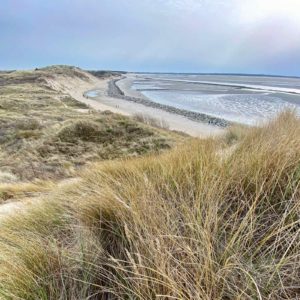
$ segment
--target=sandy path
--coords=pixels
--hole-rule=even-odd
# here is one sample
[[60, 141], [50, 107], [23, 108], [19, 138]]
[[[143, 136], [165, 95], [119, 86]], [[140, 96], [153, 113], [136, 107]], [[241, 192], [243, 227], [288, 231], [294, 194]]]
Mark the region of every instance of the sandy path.
[[37, 203], [42, 201], [40, 197], [29, 197], [31, 198], [16, 199], [16, 200], [1, 204], [0, 207], [0, 222], [6, 218], [7, 217], [14, 215], [15, 213], [27, 211], [26, 210], [37, 205]]
[[[38, 201], [39, 202], [45, 201], [45, 196], [46, 196], [52, 191], [47, 191], [49, 192], [38, 192], [30, 197], [27, 197], [19, 199], [18, 198], [11, 200], [8, 202], [1, 204], [0, 205], [0, 220], [6, 217], [14, 214], [14, 213], [23, 211], [37, 205]], [[55, 192], [58, 189], [73, 185], [74, 184], [78, 183], [81, 179], [77, 177], [73, 177], [75, 178], [70, 178], [64, 179], [59, 182], [56, 183], [56, 185]]]

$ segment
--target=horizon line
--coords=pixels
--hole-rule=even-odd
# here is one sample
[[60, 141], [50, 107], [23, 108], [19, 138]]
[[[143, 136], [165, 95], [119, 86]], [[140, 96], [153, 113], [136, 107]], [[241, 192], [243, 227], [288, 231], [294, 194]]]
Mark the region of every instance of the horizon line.
[[217, 75], [240, 76], [246, 76], [269, 77], [278, 77], [295, 78], [300, 79], [300, 75], [294, 75], [272, 74], [258, 73], [224, 72], [182, 72], [178, 71], [174, 72], [166, 71], [133, 71], [113, 69], [92, 69], [80, 67], [75, 65], [54, 64], [52, 65], [42, 66], [30, 68], [10, 69], [6, 69], [0, 70], [0, 72], [11, 72], [23, 70], [29, 70], [40, 69], [49, 67], [53, 66], [57, 66], [76, 67], [86, 71], [111, 72], [129, 73], [140, 74], [177, 74], [198, 75]]

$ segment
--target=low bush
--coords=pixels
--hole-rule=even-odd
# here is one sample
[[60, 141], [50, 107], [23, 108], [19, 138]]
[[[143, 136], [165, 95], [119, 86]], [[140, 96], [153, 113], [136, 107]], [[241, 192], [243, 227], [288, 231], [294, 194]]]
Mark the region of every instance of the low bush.
[[41, 128], [41, 125], [39, 121], [35, 119], [31, 118], [25, 118], [27, 119], [22, 119], [18, 120], [15, 122], [15, 126], [17, 129], [24, 130], [36, 130]]
[[59, 131], [57, 135], [60, 140], [64, 142], [75, 142], [79, 139], [83, 141], [98, 142], [101, 138], [101, 134], [103, 130], [100, 124], [99, 124], [95, 122], [83, 120], [80, 120], [75, 122], [68, 125], [66, 125]]
[[88, 109], [89, 107], [89, 106], [82, 102], [80, 102], [71, 97], [65, 97], [60, 100], [69, 107], [77, 108], [82, 109]]

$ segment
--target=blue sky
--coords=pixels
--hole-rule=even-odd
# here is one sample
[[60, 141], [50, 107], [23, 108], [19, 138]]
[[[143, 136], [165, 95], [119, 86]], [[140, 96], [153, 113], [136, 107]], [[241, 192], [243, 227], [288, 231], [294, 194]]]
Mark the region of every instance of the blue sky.
[[0, 0], [0, 69], [25, 69], [54, 64], [67, 64], [89, 69], [107, 69], [137, 71], [199, 72], [231, 72], [300, 75], [300, 0], [50, 0]]

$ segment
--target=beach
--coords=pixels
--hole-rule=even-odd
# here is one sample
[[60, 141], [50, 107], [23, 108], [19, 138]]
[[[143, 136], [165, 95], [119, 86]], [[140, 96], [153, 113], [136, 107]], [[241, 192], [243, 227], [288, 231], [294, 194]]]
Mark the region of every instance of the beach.
[[262, 76], [207, 75], [187, 74], [163, 74], [159, 73], [147, 74], [130, 74], [123, 79], [116, 82], [117, 87], [125, 93], [121, 96], [117, 88], [112, 95], [116, 95], [127, 100], [162, 109], [171, 112], [185, 116], [190, 119], [223, 127], [236, 123], [253, 126], [260, 125], [273, 118], [279, 113], [285, 110], [295, 110], [298, 115], [300, 114], [300, 80], [297, 78]]
[[[142, 115], [150, 116], [167, 123], [170, 130], [180, 131], [195, 137], [206, 137], [220, 134], [224, 132], [224, 128], [192, 120], [184, 116], [159, 109], [147, 106], [115, 97], [108, 96], [109, 83], [114, 79], [119, 79], [122, 77], [97, 78], [91, 75], [87, 81], [77, 81], [75, 80], [71, 82], [62, 77], [55, 80], [55, 85], [59, 84], [59, 88], [68, 93], [75, 99], [88, 105], [92, 108], [98, 110], [103, 111], [107, 110], [127, 116]], [[121, 81], [120, 88], [125, 89], [129, 92], [130, 81], [133, 80], [130, 74], [127, 79]], [[135, 93], [131, 90], [131, 95], [135, 97], [140, 96], [139, 93]], [[95, 97], [88, 96], [90, 95]]]
[[[128, 73], [119, 76], [115, 75], [101, 78], [89, 74], [88, 80], [74, 80], [70, 82], [64, 78], [57, 78], [53, 84], [73, 97], [95, 109], [102, 111], [108, 110], [113, 112], [128, 116], [142, 115], [157, 119], [161, 123], [168, 124], [169, 130], [181, 131], [195, 137], [205, 137], [222, 133], [226, 127], [238, 123], [253, 126], [262, 124], [282, 111], [288, 109], [295, 109], [299, 115], [299, 103], [300, 95], [286, 92], [287, 88], [294, 91], [297, 87], [298, 81], [294, 79], [285, 79], [285, 87], [279, 86], [277, 78], [266, 78], [258, 84], [262, 77], [249, 76], [244, 78], [246, 84], [241, 84], [241, 78], [232, 76], [221, 76], [207, 77], [211, 82], [203, 81], [203, 76], [188, 75], [139, 74]], [[270, 85], [265, 89], [264, 82]]]

